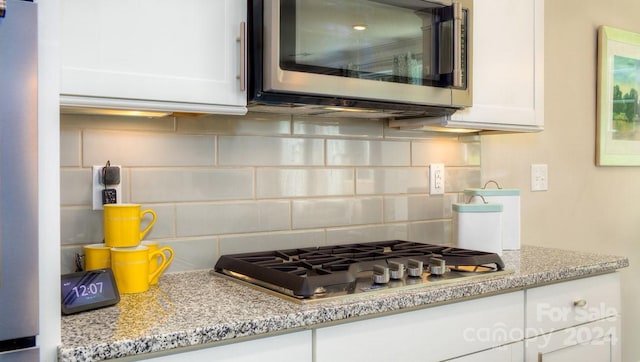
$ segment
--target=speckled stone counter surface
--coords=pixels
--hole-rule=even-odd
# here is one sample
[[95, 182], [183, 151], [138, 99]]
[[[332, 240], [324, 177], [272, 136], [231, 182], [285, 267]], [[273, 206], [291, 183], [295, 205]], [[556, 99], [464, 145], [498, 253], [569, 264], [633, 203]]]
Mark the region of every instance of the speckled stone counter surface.
[[231, 340], [235, 338], [265, 335], [270, 333], [316, 327], [331, 322], [347, 321], [351, 318], [394, 312], [485, 295], [608, 272], [628, 266], [628, 258], [529, 246], [523, 246], [522, 250], [505, 252], [502, 257], [510, 273], [493, 277], [384, 293], [360, 294], [356, 297], [303, 304], [294, 303], [225, 278], [209, 274], [208, 270], [168, 274], [162, 277], [160, 283], [144, 293], [122, 295], [121, 302], [115, 306], [62, 318], [62, 343], [59, 349], [59, 361], [96, 361], [113, 358], [132, 357], [151, 352], [168, 351], [176, 348]]

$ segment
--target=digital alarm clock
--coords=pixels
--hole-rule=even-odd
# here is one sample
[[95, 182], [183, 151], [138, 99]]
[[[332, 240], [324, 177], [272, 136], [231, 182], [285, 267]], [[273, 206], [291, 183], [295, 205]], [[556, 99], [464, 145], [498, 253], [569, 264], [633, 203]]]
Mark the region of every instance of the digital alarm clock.
[[62, 314], [67, 315], [109, 306], [116, 304], [120, 301], [120, 297], [111, 268], [100, 269], [67, 274], [61, 275], [61, 300]]

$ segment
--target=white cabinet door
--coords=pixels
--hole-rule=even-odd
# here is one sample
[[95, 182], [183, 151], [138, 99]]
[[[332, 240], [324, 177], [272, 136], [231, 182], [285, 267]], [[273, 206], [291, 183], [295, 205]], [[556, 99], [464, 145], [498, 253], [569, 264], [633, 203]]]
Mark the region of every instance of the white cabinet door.
[[524, 342], [517, 342], [480, 352], [475, 353], [446, 361], [451, 362], [485, 362], [489, 361], [494, 362], [508, 362], [521, 361], [524, 354]]
[[524, 325], [524, 297], [522, 291], [482, 298], [382, 317], [317, 329], [315, 333], [315, 362], [388, 361], [438, 361], [488, 349], [513, 342], [518, 342], [512, 337], [521, 338]]
[[537, 362], [574, 361], [620, 361], [621, 355], [620, 335], [621, 291], [619, 273], [610, 273], [526, 290], [526, 336], [531, 338], [526, 339], [525, 347], [526, 361]]
[[536, 335], [555, 331], [619, 314], [621, 307], [621, 289], [619, 272], [555, 284], [526, 290], [526, 337], [532, 337]]
[[240, 71], [244, 69], [244, 61], [241, 57], [240, 41], [242, 24], [246, 21], [246, 2], [234, 0], [183, 0], [179, 1], [157, 0], [114, 0], [110, 1], [90, 0], [61, 0], [61, 105], [66, 106], [84, 106], [110, 108], [161, 110], [192, 112], [246, 113], [246, 94], [239, 81]]
[[619, 340], [619, 318], [610, 318], [577, 326], [529, 339], [526, 343], [526, 362], [563, 362], [570, 361], [593, 362], [621, 362], [621, 346]]
[[493, 130], [528, 131], [539, 131], [543, 129], [544, 33], [544, 0], [474, 0], [473, 35], [473, 106], [453, 114], [448, 126]]
[[243, 362], [253, 362], [257, 361], [266, 362], [311, 362], [312, 354], [312, 342], [311, 331], [303, 331], [294, 333], [264, 338], [214, 347], [148, 359], [147, 361], [155, 362], [214, 361]]

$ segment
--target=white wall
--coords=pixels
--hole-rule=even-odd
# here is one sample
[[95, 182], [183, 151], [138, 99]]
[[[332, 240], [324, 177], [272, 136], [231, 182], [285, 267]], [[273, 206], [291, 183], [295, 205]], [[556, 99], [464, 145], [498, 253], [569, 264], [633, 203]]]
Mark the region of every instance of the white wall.
[[[637, 279], [640, 259], [640, 213], [637, 208], [640, 201], [640, 167], [595, 167], [597, 26], [604, 25], [640, 32], [640, 3], [636, 0], [564, 0], [545, 2], [545, 131], [539, 134], [501, 135], [482, 136], [482, 180], [499, 179], [505, 186], [522, 188], [522, 232], [524, 243], [628, 256], [632, 267], [623, 270], [623, 361], [636, 361], [640, 359], [639, 331], [640, 317], [636, 302], [640, 299], [640, 284]], [[530, 193], [530, 166], [533, 162], [549, 164], [549, 191]]]

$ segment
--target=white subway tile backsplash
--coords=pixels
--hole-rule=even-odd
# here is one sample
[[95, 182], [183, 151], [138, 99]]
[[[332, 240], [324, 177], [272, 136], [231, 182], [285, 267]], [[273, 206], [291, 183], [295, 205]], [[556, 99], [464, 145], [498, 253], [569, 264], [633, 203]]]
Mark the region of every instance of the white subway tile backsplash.
[[426, 196], [427, 195], [418, 196], [384, 197], [384, 222], [390, 222], [428, 220], [448, 218], [452, 216], [451, 206], [457, 199], [457, 195], [445, 194], [446, 195]]
[[189, 168], [179, 169], [131, 169], [130, 173], [131, 185], [131, 201], [139, 203], [162, 202], [207, 201], [224, 200], [240, 200], [253, 198], [253, 170], [248, 168], [238, 169], [193, 169]]
[[219, 136], [219, 162], [221, 166], [320, 166], [324, 164], [323, 140], [316, 139], [274, 137], [243, 136]]
[[[158, 215], [157, 221], [146, 238], [174, 248], [177, 256], [167, 272], [212, 268], [220, 254], [396, 239], [445, 244], [450, 240], [451, 204], [458, 201], [458, 195], [464, 188], [480, 186], [480, 138], [432, 133], [389, 130], [382, 121], [372, 119], [320, 118], [311, 116], [251, 112], [244, 116], [168, 117], [154, 120], [123, 117], [84, 116], [63, 116], [61, 122], [61, 263], [63, 272], [73, 272], [73, 256], [85, 244], [103, 242], [103, 212], [91, 210], [91, 165], [103, 165], [108, 160], [123, 167], [121, 196], [124, 202], [142, 203], [143, 208], [152, 208]], [[432, 163], [444, 163], [446, 172], [445, 196], [428, 196], [428, 166]]]
[[383, 138], [383, 123], [377, 120], [351, 119], [331, 119], [307, 116], [295, 116], [293, 122], [293, 132], [295, 135], [316, 136], [330, 136], [353, 137], [379, 138]]
[[61, 219], [61, 245], [76, 244], [86, 244], [103, 242], [103, 215], [102, 211], [93, 211], [89, 205], [88, 207], [66, 207], [62, 208], [60, 217]]
[[454, 139], [437, 139], [426, 141], [416, 141], [412, 143], [412, 166], [427, 166], [432, 163], [442, 163], [448, 166], [480, 166], [480, 142], [460, 142]]
[[178, 117], [178, 131], [189, 133], [211, 133], [229, 135], [291, 135], [291, 116], [287, 115], [268, 113], [248, 113], [247, 115], [241, 116], [215, 115], [211, 115], [203, 117]]
[[451, 245], [451, 222], [448, 220], [441, 220], [443, 221], [419, 222], [408, 224], [408, 234], [409, 232], [408, 240], [410, 241], [444, 245]]
[[[174, 222], [175, 218], [175, 209], [174, 205], [168, 204], [141, 204], [141, 210], [151, 209], [156, 213], [157, 217], [156, 223], [152, 227], [148, 234], [146, 235], [145, 240], [149, 240], [165, 238], [175, 238], [176, 234]], [[146, 226], [150, 216], [146, 215], [141, 224], [141, 228]]]
[[334, 168], [324, 169], [317, 169], [301, 168], [289, 169], [259, 168], [257, 171], [257, 198], [264, 198], [308, 197], [327, 196], [353, 195], [354, 191], [354, 173], [353, 169]]
[[60, 134], [60, 159], [61, 167], [80, 167], [82, 158], [81, 147], [81, 132], [78, 130], [62, 130]]
[[356, 193], [360, 195], [367, 194], [399, 194], [428, 193], [429, 189], [429, 168], [361, 168], [357, 169], [356, 182]]
[[290, 220], [289, 201], [264, 201], [260, 202], [222, 203], [204, 204], [200, 203], [188, 204], [176, 204], [177, 237], [229, 234], [235, 233], [286, 230], [290, 229]]
[[376, 224], [382, 222], [382, 199], [378, 197], [371, 197], [369, 198], [351, 198], [329, 199], [296, 200], [292, 201], [292, 212], [293, 228], [298, 229], [368, 224]]
[[265, 251], [283, 249], [293, 249], [301, 247], [313, 247], [320, 246], [325, 244], [325, 232], [322, 230], [309, 230], [307, 231], [294, 231], [250, 234], [240, 235], [221, 236], [219, 242], [221, 255], [248, 252]]
[[187, 135], [164, 133], [150, 133], [84, 130], [83, 135], [83, 166], [88, 167], [95, 165], [104, 164], [108, 159], [114, 164], [126, 166], [213, 166], [215, 162], [215, 152], [216, 144], [214, 135]]
[[467, 188], [476, 188], [481, 187], [481, 176], [480, 167], [447, 167], [445, 170], [445, 192], [463, 192]]
[[214, 237], [206, 237], [202, 238], [196, 238], [169, 240], [157, 240], [160, 247], [164, 246], [168, 246], [172, 248], [174, 252], [174, 258], [172, 262], [165, 271], [165, 273], [194, 270], [207, 269], [212, 269], [219, 256], [218, 252], [217, 239]]
[[61, 205], [66, 206], [70, 206], [75, 205], [79, 206], [92, 204], [93, 197], [92, 176], [92, 169], [79, 169], [81, 168], [67, 169], [64, 168], [60, 170], [61, 183], [60, 197]]
[[336, 228], [327, 230], [327, 244], [340, 244], [366, 242], [374, 241], [395, 240], [407, 240], [408, 236], [407, 224], [387, 224], [385, 225], [363, 226], [358, 227]]
[[357, 140], [337, 139], [327, 139], [327, 164], [331, 166], [410, 166], [410, 142], [393, 141]]

